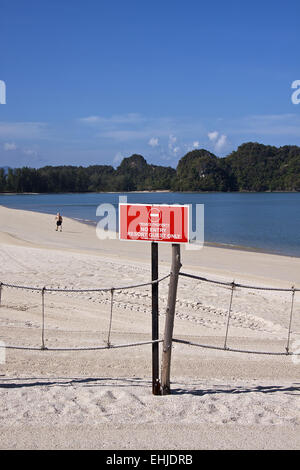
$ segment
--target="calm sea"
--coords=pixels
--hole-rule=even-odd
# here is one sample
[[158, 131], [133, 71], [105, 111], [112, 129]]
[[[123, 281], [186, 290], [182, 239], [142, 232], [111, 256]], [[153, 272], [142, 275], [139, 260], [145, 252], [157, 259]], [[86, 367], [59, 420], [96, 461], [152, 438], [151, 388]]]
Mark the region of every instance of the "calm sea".
[[205, 222], [205, 242], [209, 242], [236, 246], [294, 256], [300, 256], [300, 193], [168, 193], [164, 192], [150, 193], [119, 193], [57, 194], [29, 195], [0, 195], [0, 204], [12, 208], [55, 214], [59, 212], [68, 217], [96, 224], [100, 220], [96, 215], [96, 208], [103, 203], [111, 203], [118, 209], [119, 196], [127, 196], [128, 203], [179, 204], [192, 204], [193, 212], [197, 204], [204, 204]]

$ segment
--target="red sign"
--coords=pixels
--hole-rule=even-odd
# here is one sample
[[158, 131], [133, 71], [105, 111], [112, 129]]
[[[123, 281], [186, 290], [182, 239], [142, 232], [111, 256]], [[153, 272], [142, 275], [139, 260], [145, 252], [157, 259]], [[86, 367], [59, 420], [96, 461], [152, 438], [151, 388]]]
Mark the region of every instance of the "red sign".
[[155, 205], [133, 204], [119, 204], [119, 238], [122, 240], [135, 240], [178, 243], [189, 243], [189, 205]]

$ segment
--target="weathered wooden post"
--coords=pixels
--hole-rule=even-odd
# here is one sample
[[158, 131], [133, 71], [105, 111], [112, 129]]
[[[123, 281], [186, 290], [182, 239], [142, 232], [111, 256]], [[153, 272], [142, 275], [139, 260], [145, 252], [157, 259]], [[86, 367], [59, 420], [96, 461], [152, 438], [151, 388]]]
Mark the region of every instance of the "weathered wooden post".
[[170, 394], [170, 376], [171, 360], [172, 342], [174, 322], [175, 311], [177, 291], [179, 272], [181, 267], [180, 252], [180, 244], [172, 244], [172, 263], [170, 277], [168, 298], [168, 302], [166, 311], [165, 328], [162, 357], [161, 376], [161, 394], [164, 395]]
[[[164, 386], [163, 394], [170, 393], [170, 367], [172, 340], [175, 308], [177, 288], [179, 271], [181, 266], [180, 261], [180, 243], [189, 243], [189, 205], [171, 205], [135, 204], [119, 203], [119, 236], [120, 240], [151, 241], [151, 259], [152, 281], [158, 280], [158, 247], [157, 242], [172, 243], [172, 270], [170, 278], [167, 313], [164, 342], [162, 364], [162, 378]], [[158, 344], [159, 336], [158, 313], [158, 283], [152, 282], [152, 390], [154, 395], [161, 395], [161, 385], [159, 379], [159, 349]]]

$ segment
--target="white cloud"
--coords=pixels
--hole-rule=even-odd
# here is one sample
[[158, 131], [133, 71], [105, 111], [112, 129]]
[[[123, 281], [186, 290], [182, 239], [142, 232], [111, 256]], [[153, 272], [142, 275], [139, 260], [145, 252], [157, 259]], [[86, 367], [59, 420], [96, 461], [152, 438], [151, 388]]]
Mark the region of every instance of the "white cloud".
[[[167, 147], [165, 150], [174, 157], [183, 149], [184, 142], [178, 143], [179, 135], [181, 139], [188, 139], [192, 144], [194, 137], [192, 135], [201, 132], [206, 132], [201, 123], [192, 121], [186, 118], [156, 117], [147, 116], [136, 113], [128, 113], [126, 114], [114, 115], [106, 117], [98, 115], [92, 115], [78, 119], [78, 122], [94, 132], [93, 138], [103, 139], [119, 143], [130, 142], [140, 141], [139, 145], [143, 145], [150, 146], [153, 150], [162, 149], [163, 145]], [[195, 148], [199, 146], [199, 142], [195, 143]]]
[[24, 139], [39, 138], [44, 137], [44, 131], [46, 127], [46, 124], [41, 122], [0, 122], [0, 137], [9, 138], [13, 138], [17, 139], [20, 138]]
[[300, 114], [287, 114], [259, 115], [254, 115], [246, 116], [236, 121], [231, 121], [230, 124], [231, 128], [229, 133], [236, 135], [243, 135], [248, 134], [257, 137], [258, 135], [262, 139], [266, 136], [275, 136], [299, 138], [300, 136]]
[[171, 152], [176, 155], [180, 150], [180, 148], [177, 144], [176, 146], [177, 138], [177, 137], [170, 133], [168, 143], [168, 147]]
[[223, 135], [220, 136], [215, 144], [215, 150], [220, 152], [221, 151], [226, 147], [227, 143], [227, 136], [223, 134]]
[[9, 143], [9, 142], [5, 143], [4, 143], [3, 147], [5, 151], [12, 151], [17, 149], [17, 145], [13, 142]]
[[193, 141], [192, 143], [186, 144], [184, 146], [185, 151], [189, 152], [200, 148], [200, 141], [196, 140], [198, 141]]
[[149, 132], [146, 130], [123, 130], [114, 129], [112, 130], [107, 130], [101, 131], [96, 134], [96, 137], [101, 137], [109, 139], [112, 139], [121, 142], [131, 141], [144, 139], [148, 139], [149, 137]]
[[78, 120], [84, 123], [90, 124], [97, 123], [100, 121], [100, 117], [98, 116], [88, 116], [90, 117], [81, 118]]
[[38, 155], [37, 154], [36, 150], [30, 149], [25, 149], [24, 148], [23, 153], [30, 156], [34, 155]]
[[209, 140], [213, 142], [216, 141], [219, 135], [219, 132], [215, 131], [211, 132], [209, 132], [208, 135]]
[[106, 126], [106, 125], [125, 124], [130, 123], [128, 124], [141, 122], [145, 119], [139, 114], [137, 113], [126, 113], [128, 114], [120, 115], [114, 115], [110, 117], [105, 117], [98, 115], [93, 115], [86, 117], [80, 118], [79, 121], [83, 123], [90, 124], [98, 124]]
[[227, 137], [225, 134], [221, 134], [217, 131], [213, 131], [208, 133], [208, 137], [211, 142], [212, 142], [214, 149], [214, 151], [219, 152], [221, 152], [227, 145], [228, 144]]
[[168, 136], [170, 132], [169, 125], [169, 121], [164, 118], [152, 118], [146, 117], [137, 113], [129, 113], [121, 115], [113, 115], [109, 117], [105, 117], [97, 115], [92, 115], [78, 119], [78, 122], [95, 131], [94, 138], [103, 138], [122, 142], [138, 140], [146, 140], [151, 147], [158, 147], [160, 138]]
[[122, 161], [124, 157], [122, 153], [121, 152], [117, 152], [117, 153], [114, 158], [113, 161], [113, 163], [117, 165], [118, 164], [122, 162], [120, 161]]
[[157, 147], [159, 144], [158, 138], [155, 138], [153, 137], [149, 140], [148, 145], [150, 145], [152, 147]]
[[175, 143], [176, 143], [177, 139], [177, 137], [172, 134], [170, 134], [169, 137], [169, 148], [172, 148]]

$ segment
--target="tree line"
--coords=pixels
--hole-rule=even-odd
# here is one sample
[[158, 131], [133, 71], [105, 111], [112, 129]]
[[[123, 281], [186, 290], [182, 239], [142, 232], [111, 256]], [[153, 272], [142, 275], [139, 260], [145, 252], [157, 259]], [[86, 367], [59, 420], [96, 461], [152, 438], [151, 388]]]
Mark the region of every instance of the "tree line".
[[46, 166], [39, 169], [26, 167], [9, 169], [0, 168], [0, 192], [15, 192], [19, 193], [28, 192], [44, 193], [75, 192], [103, 192], [114, 191], [118, 192], [154, 190], [187, 191], [300, 191], [300, 147], [294, 146], [275, 147], [249, 142], [242, 145], [226, 157], [220, 158], [205, 149], [193, 150], [180, 159], [176, 169], [147, 163], [144, 157], [136, 154], [124, 159], [116, 169], [111, 165], [71, 166]]

